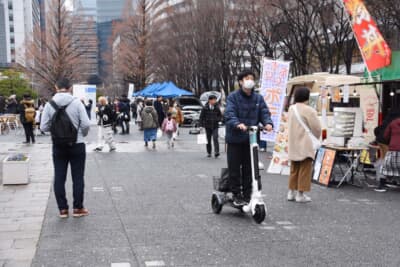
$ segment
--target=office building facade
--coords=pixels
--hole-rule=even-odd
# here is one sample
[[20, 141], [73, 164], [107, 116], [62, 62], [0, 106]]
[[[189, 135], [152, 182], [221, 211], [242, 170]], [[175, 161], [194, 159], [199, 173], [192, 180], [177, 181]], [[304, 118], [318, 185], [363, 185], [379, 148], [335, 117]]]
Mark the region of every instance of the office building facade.
[[25, 49], [27, 41], [32, 37], [34, 28], [40, 25], [40, 4], [39, 0], [0, 0], [0, 64], [8, 65], [17, 63], [24, 66], [26, 61]]

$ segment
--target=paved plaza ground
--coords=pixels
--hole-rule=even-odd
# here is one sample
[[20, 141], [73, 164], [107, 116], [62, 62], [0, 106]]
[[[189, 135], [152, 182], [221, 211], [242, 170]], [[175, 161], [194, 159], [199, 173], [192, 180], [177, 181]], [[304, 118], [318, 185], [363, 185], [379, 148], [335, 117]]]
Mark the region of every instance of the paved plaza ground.
[[[325, 188], [315, 185], [310, 195], [314, 201], [306, 205], [286, 202], [287, 177], [263, 173], [262, 177], [268, 212], [265, 222], [260, 225], [255, 224], [250, 217], [226, 206], [220, 215], [213, 214], [210, 207], [212, 188], [212, 177], [218, 175], [221, 168], [226, 166], [226, 154], [217, 160], [205, 158], [205, 147], [196, 145], [196, 138], [183, 130], [174, 150], [168, 150], [163, 140], [155, 151], [146, 149], [141, 140], [141, 134], [135, 130], [130, 136], [117, 136], [118, 151], [114, 153], [92, 153], [97, 128], [93, 127], [88, 146], [85, 203], [91, 214], [87, 217], [78, 219], [71, 218], [64, 220], [58, 218], [55, 200], [50, 185], [53, 173], [50, 152], [51, 148], [49, 137], [40, 137], [34, 146], [21, 145], [22, 136], [0, 136], [0, 152], [2, 157], [14, 150], [28, 152], [32, 157], [31, 176], [32, 182], [29, 186], [10, 187], [0, 186], [0, 266], [18, 266], [49, 267], [68, 266], [72, 267], [149, 266], [400, 266], [400, 192], [393, 190], [383, 194], [367, 188], [363, 189], [346, 186], [339, 189]], [[261, 159], [268, 166], [268, 153], [261, 153]], [[67, 186], [71, 197], [70, 178]]]

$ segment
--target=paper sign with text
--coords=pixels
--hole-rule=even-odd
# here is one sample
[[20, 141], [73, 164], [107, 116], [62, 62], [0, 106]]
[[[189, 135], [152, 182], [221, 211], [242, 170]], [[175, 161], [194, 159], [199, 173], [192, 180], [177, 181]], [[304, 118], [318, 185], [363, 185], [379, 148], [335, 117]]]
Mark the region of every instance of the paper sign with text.
[[262, 138], [266, 141], [275, 142], [277, 135], [276, 131], [280, 126], [282, 113], [286, 94], [286, 89], [289, 76], [290, 62], [286, 62], [267, 59], [264, 59], [262, 64], [263, 64], [261, 80], [261, 86], [260, 93], [264, 98], [270, 111], [272, 120], [274, 125], [275, 131], [269, 133]]

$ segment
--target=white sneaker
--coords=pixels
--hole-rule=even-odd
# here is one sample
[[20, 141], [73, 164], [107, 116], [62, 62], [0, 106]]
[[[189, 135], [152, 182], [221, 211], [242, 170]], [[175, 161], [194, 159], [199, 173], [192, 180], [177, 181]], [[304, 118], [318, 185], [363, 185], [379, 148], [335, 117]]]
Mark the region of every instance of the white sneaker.
[[290, 201], [295, 201], [296, 193], [297, 192], [293, 190], [289, 190], [287, 196], [287, 200]]
[[298, 193], [296, 196], [296, 197], [295, 201], [299, 203], [307, 203], [312, 201], [311, 198], [304, 194]]

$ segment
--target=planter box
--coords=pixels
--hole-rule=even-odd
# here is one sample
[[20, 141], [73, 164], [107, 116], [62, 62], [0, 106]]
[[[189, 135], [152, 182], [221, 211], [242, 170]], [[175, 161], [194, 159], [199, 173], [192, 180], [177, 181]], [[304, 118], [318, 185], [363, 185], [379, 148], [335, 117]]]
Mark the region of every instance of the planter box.
[[7, 156], [3, 161], [3, 173], [2, 171], [3, 177], [3, 185], [19, 185], [28, 184], [29, 182], [29, 164], [30, 160], [29, 156], [25, 161], [8, 161], [9, 156]]

